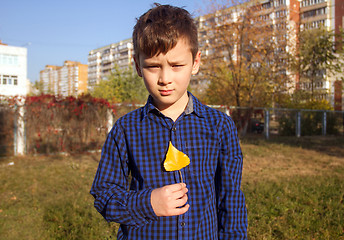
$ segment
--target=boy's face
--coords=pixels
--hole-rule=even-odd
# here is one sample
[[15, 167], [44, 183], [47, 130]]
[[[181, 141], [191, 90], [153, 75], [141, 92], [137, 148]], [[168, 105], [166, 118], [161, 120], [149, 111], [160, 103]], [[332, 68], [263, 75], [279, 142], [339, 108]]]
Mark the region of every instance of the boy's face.
[[198, 72], [200, 63], [200, 52], [198, 52], [194, 61], [193, 59], [189, 44], [185, 39], [181, 38], [177, 42], [176, 46], [165, 54], [156, 55], [152, 57], [148, 57], [144, 54], [140, 52], [139, 59], [135, 59], [136, 67], [139, 76], [143, 78], [147, 89], [153, 98], [154, 104], [159, 110], [167, 109], [172, 106], [183, 106], [185, 107], [188, 101], [187, 89], [192, 74], [196, 74]]

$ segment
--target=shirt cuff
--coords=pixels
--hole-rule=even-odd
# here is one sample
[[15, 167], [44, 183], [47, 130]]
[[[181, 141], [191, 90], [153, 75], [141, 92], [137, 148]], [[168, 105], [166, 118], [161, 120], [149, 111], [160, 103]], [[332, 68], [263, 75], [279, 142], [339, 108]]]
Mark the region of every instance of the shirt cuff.
[[144, 225], [152, 221], [157, 220], [158, 217], [156, 215], [151, 205], [151, 195], [152, 189], [147, 189], [134, 193], [129, 197], [128, 202], [128, 206], [129, 212], [133, 220], [136, 224], [135, 225], [139, 227]]

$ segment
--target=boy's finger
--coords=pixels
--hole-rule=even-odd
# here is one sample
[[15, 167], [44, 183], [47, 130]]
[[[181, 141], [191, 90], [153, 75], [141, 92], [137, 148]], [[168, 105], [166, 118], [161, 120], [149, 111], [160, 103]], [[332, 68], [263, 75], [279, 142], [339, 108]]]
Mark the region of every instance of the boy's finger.
[[188, 204], [186, 204], [186, 205], [180, 208], [176, 208], [175, 211], [175, 215], [180, 215], [186, 213], [189, 209], [190, 205]]
[[183, 206], [187, 203], [188, 197], [186, 194], [184, 195], [180, 198], [176, 199], [175, 204], [177, 208], [178, 206], [178, 208]]
[[181, 190], [185, 188], [186, 186], [186, 184], [184, 183], [178, 183], [170, 185], [173, 186], [174, 192], [180, 191]]
[[185, 194], [189, 191], [187, 190], [189, 189], [185, 188], [183, 189], [182, 189], [173, 193], [174, 194], [174, 198], [177, 199], [179, 199], [185, 196], [187, 195]]
[[172, 192], [176, 192], [181, 190], [185, 188], [186, 186], [186, 184], [184, 183], [179, 183], [175, 184], [169, 185], [169, 187]]

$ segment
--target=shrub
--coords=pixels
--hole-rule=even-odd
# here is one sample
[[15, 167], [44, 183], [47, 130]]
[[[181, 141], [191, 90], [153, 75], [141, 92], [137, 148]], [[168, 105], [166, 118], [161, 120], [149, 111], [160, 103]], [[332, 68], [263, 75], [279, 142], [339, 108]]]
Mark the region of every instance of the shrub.
[[81, 152], [92, 149], [99, 149], [104, 140], [107, 133], [107, 116], [113, 107], [105, 100], [91, 97], [90, 95], [83, 95], [77, 98], [73, 97], [60, 98], [52, 95], [42, 95], [38, 96], [26, 97], [26, 112], [25, 116], [26, 124], [27, 148], [28, 153], [41, 153], [64, 152]]

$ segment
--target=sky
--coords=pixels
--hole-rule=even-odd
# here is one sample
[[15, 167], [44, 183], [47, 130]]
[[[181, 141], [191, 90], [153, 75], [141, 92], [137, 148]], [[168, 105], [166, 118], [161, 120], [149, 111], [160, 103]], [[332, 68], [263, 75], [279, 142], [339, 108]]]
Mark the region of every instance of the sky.
[[61, 0], [57, 1], [41, 0], [1, 0], [0, 29], [0, 40], [4, 43], [13, 46], [25, 47], [28, 51], [28, 79], [32, 82], [39, 81], [39, 72], [44, 69], [46, 65], [55, 65], [62, 66], [65, 60], [77, 61], [87, 65], [87, 55], [91, 50], [127, 39], [131, 38], [132, 30], [138, 17], [151, 8], [154, 2], [162, 4], [169, 4], [184, 8], [190, 12], [195, 17], [199, 15], [199, 10], [202, 8], [201, 3], [205, 2], [201, 0], [105, 0]]

